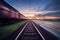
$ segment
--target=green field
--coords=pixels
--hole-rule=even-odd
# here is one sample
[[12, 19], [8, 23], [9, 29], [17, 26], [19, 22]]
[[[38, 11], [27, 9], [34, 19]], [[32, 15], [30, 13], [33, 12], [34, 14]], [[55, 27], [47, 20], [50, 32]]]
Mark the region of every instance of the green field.
[[9, 25], [2, 27], [0, 27], [0, 38], [4, 37], [9, 34], [16, 30], [27, 21], [23, 21], [18, 23], [10, 25]]

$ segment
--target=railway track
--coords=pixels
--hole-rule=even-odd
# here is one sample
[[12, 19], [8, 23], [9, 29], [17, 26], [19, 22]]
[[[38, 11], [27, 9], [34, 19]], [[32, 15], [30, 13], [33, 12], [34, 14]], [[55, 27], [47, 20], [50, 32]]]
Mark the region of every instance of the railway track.
[[51, 33], [41, 27], [32, 21], [29, 21], [27, 22], [14, 32], [11, 34], [6, 36], [5, 38], [1, 39], [2, 40], [60, 40], [58, 38]]
[[30, 21], [26, 23], [26, 24], [20, 32], [15, 39], [16, 40], [45, 40], [45, 39], [39, 31], [33, 22]]

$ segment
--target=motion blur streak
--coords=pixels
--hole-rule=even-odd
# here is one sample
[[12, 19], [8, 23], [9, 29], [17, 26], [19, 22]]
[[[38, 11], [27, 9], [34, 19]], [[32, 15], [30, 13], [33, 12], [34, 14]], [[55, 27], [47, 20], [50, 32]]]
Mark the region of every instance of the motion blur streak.
[[55, 22], [43, 21], [39, 21], [33, 20], [35, 23], [39, 25], [46, 30], [50, 32], [56, 36], [60, 38], [59, 34], [60, 36], [60, 25], [59, 27], [60, 23], [60, 22]]

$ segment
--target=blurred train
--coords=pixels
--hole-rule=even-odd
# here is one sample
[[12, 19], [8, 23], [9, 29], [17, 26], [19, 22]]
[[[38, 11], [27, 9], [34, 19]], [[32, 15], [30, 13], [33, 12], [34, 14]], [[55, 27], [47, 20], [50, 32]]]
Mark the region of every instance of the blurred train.
[[5, 23], [5, 24], [8, 23], [12, 23], [20, 21], [26, 17], [20, 13], [14, 8], [7, 3], [3, 0], [1, 0], [0, 3], [0, 24]]

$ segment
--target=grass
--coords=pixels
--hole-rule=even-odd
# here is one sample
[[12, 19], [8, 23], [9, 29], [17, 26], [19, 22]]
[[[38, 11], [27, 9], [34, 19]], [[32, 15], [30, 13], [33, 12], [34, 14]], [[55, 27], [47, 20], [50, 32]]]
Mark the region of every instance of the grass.
[[17, 29], [27, 21], [22, 21], [24, 22], [21, 22], [14, 24], [7, 26], [5, 26], [0, 28], [0, 38], [4, 37], [9, 34], [16, 30]]

